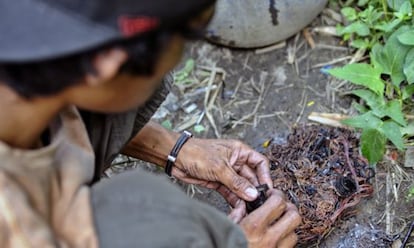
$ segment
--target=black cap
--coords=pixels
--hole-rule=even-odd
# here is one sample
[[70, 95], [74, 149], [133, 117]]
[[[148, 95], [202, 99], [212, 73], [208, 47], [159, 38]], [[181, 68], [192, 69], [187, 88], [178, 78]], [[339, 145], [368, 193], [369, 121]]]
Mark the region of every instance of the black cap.
[[195, 16], [207, 7], [213, 4], [215, 0], [0, 0], [0, 63], [12, 63], [36, 61], [56, 58], [95, 48], [108, 42], [136, 37], [145, 33], [159, 29], [177, 27], [184, 24], [189, 18]]

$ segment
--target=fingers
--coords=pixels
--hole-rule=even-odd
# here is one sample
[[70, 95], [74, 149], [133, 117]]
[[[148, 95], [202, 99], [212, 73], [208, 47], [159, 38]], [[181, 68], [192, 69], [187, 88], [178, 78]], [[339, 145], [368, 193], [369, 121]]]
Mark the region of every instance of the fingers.
[[219, 185], [215, 188], [214, 189], [221, 194], [232, 207], [236, 207], [237, 204], [240, 200], [240, 198], [229, 189], [225, 186], [217, 183]]
[[287, 203], [285, 202], [285, 198], [282, 192], [278, 190], [274, 189], [270, 189], [268, 192], [268, 198], [262, 206], [251, 212], [248, 218], [254, 219], [255, 222], [262, 223], [266, 227], [272, 224], [276, 220], [280, 218], [285, 211], [287, 207]]
[[289, 234], [284, 238], [280, 241], [278, 242], [277, 247], [278, 248], [290, 248], [295, 247], [295, 246], [298, 241], [298, 235], [297, 237], [296, 233], [293, 232]]
[[239, 173], [239, 175], [243, 176], [245, 178], [254, 185], [256, 186], [260, 185], [258, 178], [254, 171], [249, 167], [247, 166], [243, 166]]
[[243, 200], [239, 200], [235, 205], [231, 212], [230, 212], [228, 216], [234, 223], [238, 223], [242, 220], [246, 213], [246, 206], [244, 201]]
[[297, 241], [297, 237], [294, 231], [301, 223], [301, 219], [296, 208], [293, 204], [287, 202], [282, 192], [274, 189], [268, 191], [268, 198], [264, 204], [245, 217], [240, 221], [240, 225], [245, 233], [249, 243], [253, 247], [285, 247], [289, 248], [294, 246]]
[[237, 174], [234, 170], [229, 167], [223, 167], [223, 171], [218, 176], [220, 181], [233, 192], [238, 196], [243, 199], [247, 201], [252, 201], [257, 198], [258, 194], [257, 190], [249, 180]]
[[251, 150], [247, 161], [249, 166], [255, 169], [256, 175], [261, 185], [262, 184], [266, 184], [270, 187], [268, 188], [273, 188], [273, 183], [270, 176], [270, 164], [267, 158], [263, 155], [253, 150]]
[[234, 154], [238, 157], [233, 160], [237, 160], [243, 164], [241, 166], [246, 165], [254, 170], [255, 176], [258, 178], [259, 184], [268, 184], [269, 188], [273, 188], [273, 183], [270, 176], [270, 164], [268, 159], [263, 155], [253, 149], [247, 145], [238, 141], [234, 142], [235, 147], [238, 147], [238, 151]]
[[[298, 212], [296, 207], [292, 204], [288, 203], [286, 207], [286, 210], [284, 214], [270, 227], [268, 231], [273, 234], [275, 234], [271, 237], [273, 238], [275, 242], [286, 237], [296, 229], [301, 223], [301, 218]], [[287, 242], [289, 241], [284, 241]]]

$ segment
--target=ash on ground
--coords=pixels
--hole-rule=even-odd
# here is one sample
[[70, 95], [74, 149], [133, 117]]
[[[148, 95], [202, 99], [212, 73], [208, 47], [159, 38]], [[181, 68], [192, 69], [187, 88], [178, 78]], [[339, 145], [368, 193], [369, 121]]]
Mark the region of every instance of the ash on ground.
[[391, 247], [394, 240], [391, 236], [386, 234], [384, 231], [375, 229], [361, 225], [356, 224], [354, 228], [349, 231], [346, 236], [342, 238], [336, 248], [386, 248]]

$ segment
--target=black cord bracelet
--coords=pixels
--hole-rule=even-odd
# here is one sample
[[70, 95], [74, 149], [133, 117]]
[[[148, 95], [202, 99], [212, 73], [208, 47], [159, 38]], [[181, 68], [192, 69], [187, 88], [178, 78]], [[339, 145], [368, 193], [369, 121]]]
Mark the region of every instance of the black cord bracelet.
[[177, 158], [178, 154], [180, 150], [187, 140], [191, 138], [193, 136], [190, 132], [186, 131], [184, 131], [178, 139], [167, 158], [167, 162], [165, 168], [165, 173], [169, 176], [171, 176], [172, 168]]

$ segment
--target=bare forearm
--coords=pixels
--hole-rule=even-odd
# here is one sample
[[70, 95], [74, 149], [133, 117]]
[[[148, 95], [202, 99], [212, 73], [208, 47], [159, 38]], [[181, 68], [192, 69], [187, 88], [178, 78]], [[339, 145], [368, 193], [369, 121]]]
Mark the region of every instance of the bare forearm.
[[174, 145], [180, 134], [168, 130], [157, 123], [150, 121], [141, 130], [124, 148], [121, 152], [126, 155], [133, 157], [156, 164], [162, 166], [164, 166], [166, 162], [168, 154]]

